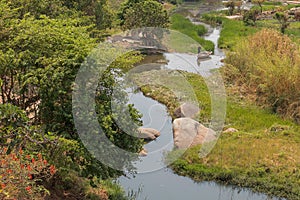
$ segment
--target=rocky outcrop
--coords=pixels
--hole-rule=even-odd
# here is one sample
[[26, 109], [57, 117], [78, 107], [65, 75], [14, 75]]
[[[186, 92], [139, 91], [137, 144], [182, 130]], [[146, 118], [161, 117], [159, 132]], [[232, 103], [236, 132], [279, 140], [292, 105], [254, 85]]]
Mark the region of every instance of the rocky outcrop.
[[144, 139], [147, 140], [154, 140], [158, 137], [160, 136], [160, 132], [152, 128], [148, 128], [140, 127], [139, 129], [138, 127], [139, 134], [140, 132], [139, 137]]
[[183, 149], [201, 144], [213, 141], [217, 139], [216, 134], [213, 130], [208, 128], [204, 126], [198, 122], [190, 118], [179, 118], [174, 120], [173, 125], [173, 130], [174, 144], [176, 148]]
[[196, 117], [197, 115], [200, 111], [199, 107], [191, 103], [185, 103], [183, 104], [174, 111], [174, 116], [177, 118], [185, 117], [192, 118]]

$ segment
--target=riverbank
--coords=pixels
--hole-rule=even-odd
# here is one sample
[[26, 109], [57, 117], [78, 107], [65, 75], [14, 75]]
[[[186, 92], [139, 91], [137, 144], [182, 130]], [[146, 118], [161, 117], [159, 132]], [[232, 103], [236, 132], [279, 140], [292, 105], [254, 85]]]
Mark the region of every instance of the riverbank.
[[[224, 130], [231, 127], [239, 131], [232, 133], [223, 133], [217, 143], [214, 149], [207, 157], [200, 159], [198, 153], [201, 146], [194, 147], [190, 149], [179, 159], [174, 162], [171, 167], [175, 172], [181, 175], [188, 176], [197, 181], [211, 180], [236, 186], [250, 188], [254, 191], [262, 192], [272, 196], [282, 197], [289, 199], [299, 199], [300, 195], [300, 184], [299, 180], [300, 174], [300, 150], [299, 146], [300, 140], [300, 127], [291, 121], [283, 119], [271, 111], [271, 109], [264, 109], [255, 105], [249, 99], [236, 92], [237, 88], [227, 87], [228, 100], [227, 105], [227, 113], [226, 122]], [[236, 21], [223, 19], [223, 28], [219, 45], [221, 44], [223, 48], [233, 49], [239, 40], [260, 30], [268, 24], [272, 21], [263, 22], [257, 22], [262, 26], [254, 27], [246, 27], [242, 21]], [[202, 77], [196, 74], [182, 72], [195, 92], [201, 108], [201, 113], [198, 119], [202, 124], [209, 124], [210, 120], [210, 97], [204, 81]], [[144, 94], [166, 105], [171, 115], [179, 103], [175, 96], [164, 88], [157, 87], [151, 84], [140, 87]], [[156, 78], [155, 73], [144, 72], [149, 79]], [[292, 32], [297, 24], [296, 22], [287, 32]], [[168, 156], [176, 155], [176, 150]], [[295, 39], [295, 34], [290, 36]]]
[[[222, 134], [215, 148], [206, 158], [200, 159], [198, 153], [200, 146], [190, 149], [178, 160], [170, 166], [178, 174], [191, 177], [195, 180], [213, 180], [227, 184], [231, 184], [243, 187], [248, 187], [256, 191], [263, 192], [267, 194], [290, 199], [298, 199], [300, 194], [299, 181], [299, 175], [300, 151], [299, 147], [300, 139], [299, 133], [300, 127], [290, 121], [284, 120], [267, 110], [264, 110], [252, 105], [248, 102], [241, 100], [236, 96], [228, 98], [227, 111], [226, 128], [232, 127], [240, 131], [233, 133], [226, 133]], [[201, 115], [199, 121], [205, 124], [209, 122], [210, 114], [210, 98], [203, 79], [199, 75], [188, 73], [184, 73], [186, 78], [193, 88], [201, 105]], [[171, 95], [160, 95], [160, 89], [147, 85], [141, 89], [154, 99], [167, 104], [171, 113], [176, 106], [170, 101], [174, 97]], [[176, 151], [172, 153], [176, 154]]]

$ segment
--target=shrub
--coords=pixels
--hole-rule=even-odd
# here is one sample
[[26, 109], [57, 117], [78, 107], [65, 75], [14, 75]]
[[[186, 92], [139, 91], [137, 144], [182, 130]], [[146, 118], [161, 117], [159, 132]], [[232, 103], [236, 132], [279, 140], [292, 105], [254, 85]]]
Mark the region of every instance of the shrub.
[[43, 180], [48, 180], [56, 173], [56, 169], [53, 165], [49, 165], [47, 161], [39, 153], [37, 157], [30, 155], [24, 156], [22, 150], [19, 151], [18, 154], [12, 152], [8, 154], [7, 148], [1, 148], [0, 151], [0, 199], [42, 199], [48, 192], [41, 184]]
[[224, 71], [227, 81], [234, 83], [241, 87], [245, 90], [245, 94], [249, 97], [252, 95], [257, 102], [262, 105], [271, 107], [276, 112], [286, 116], [294, 118], [298, 122], [300, 122], [300, 103], [299, 99], [300, 95], [300, 64], [299, 47], [292, 42], [290, 38], [274, 30], [265, 29], [250, 37], [245, 41], [236, 46], [234, 53], [229, 53], [226, 60], [227, 65]]

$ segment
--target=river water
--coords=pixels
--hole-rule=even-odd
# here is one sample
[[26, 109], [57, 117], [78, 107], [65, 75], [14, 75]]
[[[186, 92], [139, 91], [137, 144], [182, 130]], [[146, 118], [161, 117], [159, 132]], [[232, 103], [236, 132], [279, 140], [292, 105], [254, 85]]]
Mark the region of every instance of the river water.
[[[143, 115], [142, 120], [145, 127], [150, 127], [161, 131], [161, 136], [157, 139], [145, 145], [148, 155], [135, 163], [134, 164], [137, 169], [137, 174], [133, 175], [129, 174], [120, 177], [116, 180], [121, 184], [125, 191], [129, 193], [133, 191], [138, 193], [137, 200], [190, 200], [264, 200], [277, 199], [271, 198], [263, 194], [254, 193], [247, 189], [236, 187], [223, 185], [213, 182], [196, 182], [189, 178], [177, 175], [169, 168], [165, 166], [164, 159], [165, 153], [171, 151], [173, 147], [172, 119], [169, 115], [165, 106], [154, 100], [145, 96], [141, 92], [137, 92], [128, 91], [129, 100]], [[217, 42], [220, 35], [220, 28], [213, 28], [209, 35], [205, 36], [205, 39], [213, 41], [216, 46], [215, 51], [210, 60], [201, 61], [199, 67], [195, 68], [197, 65], [196, 55], [187, 54], [167, 53], [163, 54], [164, 58], [169, 62], [166, 64], [161, 64], [161, 69], [178, 69], [194, 73], [201, 73], [201, 75], [209, 75], [210, 70], [222, 66], [221, 60], [224, 58], [224, 54], [221, 50], [217, 48]], [[192, 63], [188, 66], [186, 62]]]

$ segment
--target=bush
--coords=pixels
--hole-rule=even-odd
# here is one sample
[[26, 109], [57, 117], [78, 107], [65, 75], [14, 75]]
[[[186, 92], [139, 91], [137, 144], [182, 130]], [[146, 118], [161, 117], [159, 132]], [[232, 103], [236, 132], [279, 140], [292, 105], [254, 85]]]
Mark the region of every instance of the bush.
[[29, 155], [24, 156], [22, 150], [19, 151], [18, 154], [12, 153], [7, 154], [7, 148], [0, 148], [0, 184], [1, 182], [0, 191], [0, 198], [3, 199], [9, 198], [8, 199], [14, 198], [17, 199], [42, 199], [49, 192], [41, 185], [42, 181], [48, 180], [56, 173], [56, 169], [53, 165], [49, 165], [47, 161], [43, 159], [42, 155], [40, 154], [36, 157]]
[[300, 64], [299, 47], [294, 44], [289, 37], [281, 34], [274, 30], [265, 29], [250, 37], [245, 41], [236, 46], [235, 52], [228, 54], [226, 61], [226, 67], [224, 70], [227, 81], [237, 84], [245, 89], [245, 94], [249, 96], [254, 95], [254, 100], [262, 105], [270, 107], [276, 112], [288, 117], [295, 119], [299, 124], [300, 120], [300, 99]]
[[224, 19], [223, 17], [216, 14], [211, 14], [209, 13], [207, 14], [208, 13], [202, 15], [202, 20], [212, 25], [220, 25], [222, 24], [222, 20]]

